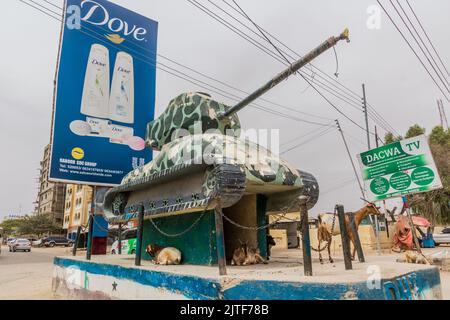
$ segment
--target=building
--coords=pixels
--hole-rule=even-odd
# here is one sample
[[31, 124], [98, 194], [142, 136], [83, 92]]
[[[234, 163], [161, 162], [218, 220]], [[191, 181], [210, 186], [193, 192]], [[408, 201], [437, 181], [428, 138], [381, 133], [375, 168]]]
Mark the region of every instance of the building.
[[38, 196], [36, 210], [36, 214], [50, 214], [53, 218], [54, 223], [63, 226], [64, 209], [66, 185], [62, 183], [51, 183], [48, 179], [50, 160], [50, 145], [47, 145], [44, 150], [44, 154], [43, 159], [40, 164], [41, 166], [40, 171]]
[[64, 216], [63, 229], [67, 231], [68, 238], [74, 240], [79, 226], [87, 227], [89, 218], [89, 213], [91, 205], [93, 192], [92, 188], [88, 186], [78, 185], [72, 184], [68, 184], [66, 190], [65, 203]]

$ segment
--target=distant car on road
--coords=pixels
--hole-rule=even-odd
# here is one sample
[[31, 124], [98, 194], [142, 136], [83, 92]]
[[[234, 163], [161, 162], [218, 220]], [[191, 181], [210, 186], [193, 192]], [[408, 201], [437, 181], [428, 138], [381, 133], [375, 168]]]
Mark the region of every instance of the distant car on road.
[[441, 244], [450, 244], [450, 227], [446, 227], [439, 233], [434, 233], [433, 236], [434, 241], [436, 246], [440, 245]]
[[11, 244], [7, 245], [9, 246], [9, 251], [11, 252], [22, 251], [31, 252], [31, 242], [27, 239], [17, 239], [14, 241], [9, 243]]
[[32, 245], [33, 246], [34, 246], [38, 247], [42, 245], [42, 239], [28, 239], [31, 241]]
[[74, 242], [73, 241], [61, 236], [50, 236], [42, 239], [42, 244], [47, 247], [63, 246], [67, 247], [72, 246]]
[[12, 243], [18, 239], [14, 238], [10, 238], [12, 237], [6, 239], [6, 245], [8, 245], [8, 246]]

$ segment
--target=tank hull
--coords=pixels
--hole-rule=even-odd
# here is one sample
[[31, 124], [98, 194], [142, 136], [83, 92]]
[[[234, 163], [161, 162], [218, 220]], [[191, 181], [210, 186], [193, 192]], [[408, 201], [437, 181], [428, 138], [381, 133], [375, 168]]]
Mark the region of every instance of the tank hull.
[[200, 134], [187, 136], [165, 145], [153, 161], [127, 175], [120, 186], [112, 189], [105, 196], [104, 211], [110, 222], [120, 222], [135, 218], [139, 208], [143, 204], [146, 218], [155, 218], [212, 209], [219, 204], [223, 208], [233, 206], [246, 194], [264, 194], [267, 198], [267, 214], [275, 214], [299, 210], [298, 198], [304, 194], [309, 198], [308, 207], [312, 208], [318, 200], [319, 188], [317, 181], [311, 174], [295, 169], [292, 165], [274, 155], [269, 151], [257, 145], [232, 136], [226, 136], [219, 134]]

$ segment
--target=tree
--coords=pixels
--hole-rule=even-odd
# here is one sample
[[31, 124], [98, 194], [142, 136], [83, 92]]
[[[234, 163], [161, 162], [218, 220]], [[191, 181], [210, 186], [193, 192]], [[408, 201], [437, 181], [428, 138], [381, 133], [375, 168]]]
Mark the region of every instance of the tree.
[[441, 126], [436, 126], [432, 131], [429, 138], [430, 140], [430, 144], [436, 145], [440, 145], [445, 146], [445, 145], [450, 146], [450, 130], [445, 131], [443, 127]]
[[390, 144], [395, 142], [398, 141], [402, 140], [404, 138], [401, 136], [397, 136], [396, 138], [392, 132], [388, 132], [387, 134], [386, 132], [385, 139], [385, 144]]
[[[423, 213], [426, 217], [430, 219], [433, 225], [440, 224], [446, 224], [450, 223], [450, 130], [445, 131], [441, 126], [436, 126], [431, 132], [429, 139], [430, 148], [443, 184], [443, 189], [433, 191], [425, 193], [421, 196], [422, 201], [419, 201], [414, 207], [417, 212]], [[426, 131], [417, 124], [408, 129], [407, 137], [413, 137], [424, 133]]]
[[19, 228], [19, 232], [22, 234], [31, 234], [36, 235], [40, 237], [48, 233], [56, 233], [61, 231], [61, 227], [59, 225], [55, 224], [50, 214], [40, 214], [36, 215], [28, 216], [22, 221], [22, 223]]
[[22, 224], [22, 220], [15, 219], [13, 220], [6, 220], [1, 223], [0, 226], [1, 227], [3, 228], [5, 236], [6, 235], [12, 235], [17, 233], [19, 229], [21, 224]]
[[416, 124], [409, 128], [405, 136], [406, 139], [410, 138], [424, 134], [425, 134], [425, 129], [421, 127], [417, 124]]

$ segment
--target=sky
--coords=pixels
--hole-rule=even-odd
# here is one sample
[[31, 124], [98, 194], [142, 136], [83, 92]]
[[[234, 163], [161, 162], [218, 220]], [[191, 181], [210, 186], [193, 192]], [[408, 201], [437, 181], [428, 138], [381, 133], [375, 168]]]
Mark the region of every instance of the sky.
[[[361, 84], [365, 83], [368, 102], [400, 133], [404, 133], [411, 125], [418, 123], [429, 130], [440, 122], [436, 101], [442, 95], [387, 17], [382, 13], [378, 25], [368, 24], [373, 18], [371, 9], [377, 2], [372, 0], [321, 0], [315, 1], [293, 0], [239, 0], [239, 4], [255, 22], [300, 54], [305, 54], [332, 35], [338, 35], [347, 26], [350, 30], [351, 43], [340, 43], [337, 47], [339, 82], [361, 95]], [[16, 0], [7, 0], [2, 3], [3, 14], [0, 23], [2, 50], [0, 56], [0, 145], [2, 149], [0, 167], [0, 217], [13, 213], [31, 213], [37, 193], [39, 169], [44, 147], [49, 142], [54, 79], [59, 37], [60, 23]], [[114, 2], [159, 22], [158, 53], [245, 91], [252, 91], [283, 70], [284, 66], [223, 26], [185, 0], [115, 0]], [[337, 203], [343, 204], [347, 211], [359, 209], [363, 205], [356, 181], [350, 182], [355, 176], [338, 132], [334, 131], [286, 153], [283, 157], [298, 168], [314, 174], [320, 183], [321, 195], [318, 203], [311, 211], [311, 215], [332, 210]], [[366, 150], [366, 133], [338, 113], [301, 78], [293, 77], [267, 93], [264, 98], [294, 109], [329, 119], [339, 119], [347, 137], [354, 162], [358, 153]], [[246, 107], [239, 115], [244, 128], [279, 129], [282, 149], [294, 146], [296, 141], [286, 144], [299, 136], [298, 143], [308, 139], [310, 133], [321, 127], [296, 121], [294, 117], [315, 121], [331, 121], [302, 115], [260, 102], [274, 110], [289, 114], [287, 118]], [[444, 61], [449, 60], [450, 48], [448, 38], [450, 2], [445, 0], [424, 1], [410, 0], [411, 3]], [[157, 70], [156, 116], [160, 114], [172, 98], [183, 92], [206, 90]], [[314, 65], [333, 77], [337, 67], [334, 52], [330, 50], [315, 60]], [[364, 126], [363, 112], [329, 95], [334, 104], [360, 125]], [[230, 10], [222, 0], [200, 0], [203, 5], [214, 8], [211, 2]], [[51, 7], [48, 2], [62, 6], [62, 0], [33, 0]], [[213, 94], [213, 98], [232, 104], [230, 100]], [[387, 1], [382, 1], [394, 15]], [[375, 124], [371, 119], [370, 124], [372, 131]], [[386, 132], [379, 127], [380, 135]], [[445, 109], [450, 116], [447, 102]]]

